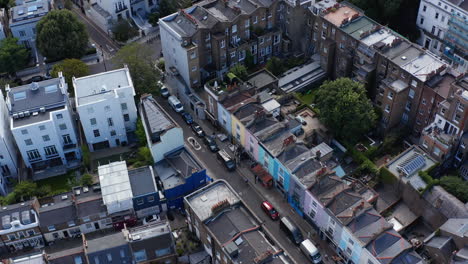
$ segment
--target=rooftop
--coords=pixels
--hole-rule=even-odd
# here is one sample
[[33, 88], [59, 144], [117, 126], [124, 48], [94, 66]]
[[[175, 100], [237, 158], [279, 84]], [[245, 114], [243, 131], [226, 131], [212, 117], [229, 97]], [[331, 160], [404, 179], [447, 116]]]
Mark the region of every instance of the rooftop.
[[[394, 230], [390, 229], [382, 233], [366, 246], [367, 250], [370, 252], [383, 264], [394, 263], [394, 258], [399, 257], [402, 252], [411, 248], [411, 245]], [[407, 261], [402, 263], [414, 264], [418, 263], [422, 259], [416, 255], [412, 255], [407, 257]], [[401, 255], [408, 254], [409, 253], [405, 253]]]
[[449, 218], [440, 228], [441, 230], [462, 237], [468, 237], [468, 218]]
[[73, 222], [77, 219], [76, 214], [76, 209], [73, 203], [72, 192], [64, 193], [55, 196], [39, 199], [40, 206], [39, 213], [39, 222], [42, 227], [46, 227], [59, 224], [66, 223], [73, 221]]
[[185, 183], [187, 178], [191, 176], [194, 173], [202, 170], [201, 166], [189, 152], [184, 148], [168, 154], [164, 159], [154, 165], [155, 172], [159, 177], [163, 184], [165, 190], [171, 189]]
[[37, 18], [36, 20], [38, 20], [49, 12], [49, 4], [47, 0], [37, 0], [33, 1], [26, 1], [21, 5], [16, 6], [12, 7], [12, 14], [11, 18], [13, 23], [18, 23], [32, 19]]
[[392, 227], [374, 208], [369, 208], [356, 217], [347, 225], [353, 233], [355, 237], [359, 238], [362, 245], [367, 245], [371, 241], [379, 234], [388, 229]]
[[104, 205], [101, 193], [101, 189], [99, 184], [96, 184], [91, 187], [73, 187], [73, 193], [75, 200], [77, 215], [78, 218], [82, 218], [88, 216], [94, 215], [107, 212], [106, 206]]
[[[377, 24], [365, 16], [362, 16], [350, 23], [342, 27], [342, 30], [354, 38], [362, 41], [365, 42], [362, 38], [363, 34], [373, 29]], [[365, 43], [369, 46], [373, 44], [369, 44]]]
[[261, 89], [270, 85], [276, 82], [278, 82], [278, 80], [272, 73], [265, 69], [256, 72], [249, 75], [247, 82], [251, 83], [254, 86], [258, 88], [256, 89]]
[[104, 203], [107, 207], [110, 214], [121, 211], [127, 210], [133, 207], [132, 201], [133, 195], [130, 182], [127, 166], [125, 161], [119, 161], [117, 162], [113, 162], [106, 165], [99, 166], [98, 169], [99, 178], [101, 186], [102, 195]]
[[258, 139], [271, 154], [275, 157], [281, 153], [285, 144], [286, 140], [294, 140], [294, 136], [289, 130], [288, 122], [279, 122], [263, 130], [256, 133], [255, 134]]
[[360, 13], [356, 10], [346, 5], [340, 5], [340, 6], [333, 11], [334, 10], [332, 10], [324, 16], [325, 19], [336, 26], [339, 27], [344, 24], [350, 21], [352, 17], [355, 17], [360, 16]]
[[156, 192], [158, 191], [156, 184], [152, 167], [148, 166], [129, 170], [128, 173], [132, 190], [132, 192], [135, 197], [138, 196]]
[[278, 84], [280, 89], [287, 93], [300, 90], [305, 87], [313, 83], [322, 79], [326, 75], [325, 71], [321, 68], [319, 54], [314, 54], [312, 62], [298, 66], [289, 70], [282, 74], [279, 78]]
[[148, 133], [150, 136], [152, 143], [154, 144], [160, 141], [160, 137], [166, 132], [171, 129], [177, 127], [177, 125], [167, 114], [156, 101], [152, 96], [149, 95], [142, 97], [141, 101], [143, 114], [143, 118], [147, 128], [149, 129]]
[[87, 240], [87, 254], [90, 254], [123, 246], [127, 245], [127, 241], [125, 238], [124, 234], [122, 232], [118, 231], [119, 232], [109, 234], [104, 236], [102, 236]]
[[128, 239], [130, 242], [135, 241], [143, 240], [159, 236], [166, 234], [171, 234], [171, 228], [168, 221], [163, 221], [161, 222], [154, 222], [144, 225], [128, 229], [129, 234]]
[[36, 215], [33, 209], [33, 201], [27, 201], [25, 202], [19, 203], [11, 205], [5, 206], [0, 207], [0, 219], [1, 223], [0, 228], [0, 234], [4, 233], [3, 230], [7, 230], [12, 228], [12, 222], [16, 220], [20, 221], [21, 224], [26, 225], [32, 223], [37, 222]]
[[417, 176], [419, 171], [424, 171], [428, 169], [436, 163], [436, 161], [426, 154], [423, 150], [416, 146], [412, 146], [406, 150], [387, 164], [387, 168], [396, 176], [402, 177], [403, 176], [408, 178], [413, 176]]

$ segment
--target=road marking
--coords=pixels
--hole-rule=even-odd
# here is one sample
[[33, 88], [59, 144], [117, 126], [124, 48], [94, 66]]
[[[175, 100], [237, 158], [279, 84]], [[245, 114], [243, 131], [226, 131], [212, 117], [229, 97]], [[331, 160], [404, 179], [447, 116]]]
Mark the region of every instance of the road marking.
[[[104, 37], [107, 41], [107, 42], [112, 43], [110, 44], [114, 46], [114, 48], [118, 49], [118, 48], [113, 42], [109, 40], [109, 36], [100, 31], [103, 30], [94, 25], [94, 23], [87, 19], [87, 17], [82, 14], [80, 10], [76, 11], [76, 9], [73, 10], [76, 12], [73, 12], [82, 18], [82, 19], [87, 21], [87, 24], [94, 28], [98, 33], [99, 34]], [[111, 53], [110, 49], [109, 51], [108, 49], [109, 53]], [[107, 44], [106, 45], [107, 47]]]
[[187, 140], [193, 147], [194, 149], [198, 151], [199, 150], [201, 149], [201, 145], [195, 140], [196, 139], [192, 137], [188, 137]]

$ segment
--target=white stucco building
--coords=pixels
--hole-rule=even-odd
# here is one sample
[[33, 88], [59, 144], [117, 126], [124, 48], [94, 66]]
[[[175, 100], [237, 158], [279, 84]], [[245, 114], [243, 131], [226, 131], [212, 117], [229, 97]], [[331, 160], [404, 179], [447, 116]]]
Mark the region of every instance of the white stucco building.
[[17, 150], [15, 145], [13, 136], [10, 129], [9, 117], [8, 112], [2, 91], [0, 89], [0, 195], [6, 195], [8, 191], [7, 188], [8, 178], [12, 179], [17, 177], [18, 173], [18, 163]]
[[418, 12], [417, 25], [421, 32], [419, 44], [437, 55], [442, 56], [452, 62], [452, 67], [462, 73], [466, 71], [468, 67], [467, 51], [468, 41], [466, 37], [468, 33], [468, 0], [421, 0]]
[[7, 21], [5, 21], [6, 19], [6, 14], [5, 9], [0, 9], [0, 41], [6, 38], [6, 27]]
[[67, 169], [80, 166], [81, 152], [78, 141], [73, 114], [69, 102], [67, 90], [67, 85], [63, 76], [59, 72], [59, 77], [52, 79], [12, 88], [6, 87], [7, 94], [6, 103], [9, 111], [10, 127], [16, 143], [26, 166], [32, 169], [34, 173], [39, 173], [49, 168], [53, 168], [58, 173], [64, 173]]
[[137, 110], [134, 100], [135, 92], [128, 68], [124, 68], [79, 78], [73, 78], [73, 83], [75, 94], [76, 107], [90, 151], [125, 145], [128, 143], [127, 132], [134, 131], [136, 127], [137, 115]]
[[148, 146], [150, 149], [154, 162], [156, 163], [164, 159], [165, 155], [169, 153], [184, 147], [184, 141], [183, 130], [177, 124], [157, 103], [152, 97], [151, 94], [141, 98], [139, 109], [143, 124], [146, 134]]
[[45, 0], [37, 0], [33, 1], [25, 1], [12, 8], [10, 16], [9, 26], [13, 36], [14, 37], [18, 38], [20, 44], [22, 44], [26, 47], [31, 49], [35, 54], [36, 50], [36, 46], [35, 42], [36, 34], [36, 26], [40, 19], [47, 14], [50, 10], [50, 6], [49, 1]]

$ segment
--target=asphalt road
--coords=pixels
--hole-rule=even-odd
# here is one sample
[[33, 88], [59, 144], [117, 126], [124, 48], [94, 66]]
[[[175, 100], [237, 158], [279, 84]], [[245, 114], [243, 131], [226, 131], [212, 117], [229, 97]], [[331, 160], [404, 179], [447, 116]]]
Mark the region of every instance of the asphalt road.
[[[207, 174], [214, 179], [223, 179], [229, 182], [242, 198], [245, 203], [257, 213], [257, 216], [264, 222], [264, 226], [275, 238], [279, 243], [281, 248], [285, 250], [287, 255], [296, 263], [301, 264], [309, 263], [298, 247], [294, 244], [285, 236], [284, 232], [280, 230], [278, 221], [273, 221], [265, 214], [261, 210], [255, 211], [260, 208], [261, 202], [267, 199], [251, 185], [254, 184], [254, 179], [249, 175], [242, 173], [241, 168], [233, 172], [228, 172], [220, 161], [216, 157], [214, 153], [207, 149], [202, 140], [196, 136], [188, 125], [184, 121], [181, 116], [172, 110], [165, 99], [161, 98], [156, 98], [159, 103], [171, 116], [179, 125], [183, 130], [184, 136], [186, 140], [186, 145], [188, 145], [207, 169]], [[286, 203], [279, 204], [273, 203], [281, 215], [288, 215], [292, 213], [292, 208]], [[195, 138], [202, 147], [197, 151], [186, 139], [190, 137]], [[206, 134], [212, 134], [211, 128], [206, 125], [203, 121], [196, 120], [204, 129]], [[218, 141], [218, 145], [222, 148], [226, 149], [226, 144], [222, 144]], [[243, 181], [246, 176], [249, 180], [248, 185]], [[307, 230], [302, 230], [305, 237], [307, 236]], [[268, 192], [277, 192], [273, 189]], [[242, 166], [248, 166], [245, 162]]]

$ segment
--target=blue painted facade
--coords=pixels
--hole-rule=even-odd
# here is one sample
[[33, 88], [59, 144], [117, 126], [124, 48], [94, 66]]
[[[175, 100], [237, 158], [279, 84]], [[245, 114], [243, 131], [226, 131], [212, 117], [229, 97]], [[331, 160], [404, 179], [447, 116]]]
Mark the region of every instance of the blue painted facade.
[[157, 192], [152, 192], [154, 193], [150, 193], [143, 195], [133, 197], [133, 206], [135, 211], [137, 211], [145, 209], [156, 206], [160, 207], [159, 208], [161, 212], [162, 210], [162, 201], [160, 200], [159, 193]]
[[225, 109], [223, 105], [222, 104], [218, 102], [218, 108], [217, 106], [218, 112], [218, 121], [221, 126], [226, 130], [228, 135], [232, 135], [232, 128], [231, 113]]
[[166, 198], [168, 207], [170, 209], [184, 208], [183, 202], [183, 198], [188, 194], [198, 189], [206, 184], [207, 180], [206, 169], [202, 170], [194, 173], [189, 177], [185, 179], [185, 183], [179, 185], [175, 187], [170, 189], [164, 190], [164, 194]]
[[354, 263], [359, 263], [360, 257], [361, 257], [362, 249], [361, 245], [358, 241], [360, 240], [355, 238], [354, 237], [354, 236], [348, 232], [347, 228], [343, 228], [340, 241], [339, 240], [338, 246], [342, 252], [346, 252], [343, 254], [349, 255], [347, 251], [348, 247], [352, 249], [352, 253], [350, 257], [350, 258], [353, 262]]

